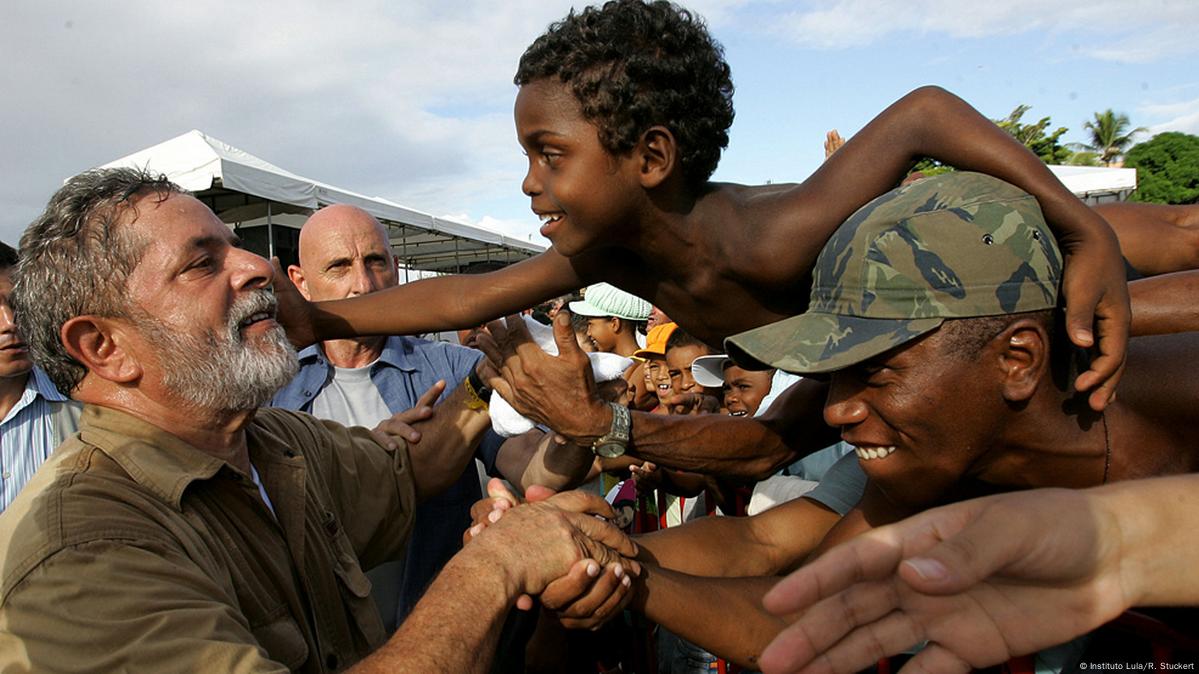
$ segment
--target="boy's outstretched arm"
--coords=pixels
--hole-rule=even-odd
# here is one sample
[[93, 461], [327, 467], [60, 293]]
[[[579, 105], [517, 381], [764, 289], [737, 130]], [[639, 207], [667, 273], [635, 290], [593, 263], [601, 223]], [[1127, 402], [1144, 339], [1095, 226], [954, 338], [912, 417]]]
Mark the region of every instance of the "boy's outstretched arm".
[[1074, 382], [1078, 390], [1091, 390], [1090, 405], [1099, 411], [1112, 399], [1123, 368], [1129, 331], [1130, 312], [1128, 294], [1118, 243], [1108, 223], [1067, 190], [1038, 157], [959, 98], [938, 87], [925, 87], [915, 90], [886, 109], [836, 152], [797, 190], [797, 198], [806, 202], [794, 211], [812, 214], [804, 226], [828, 236], [861, 205], [894, 187], [918, 159], [927, 156], [959, 168], [990, 174], [1035, 195], [1066, 256], [1063, 291], [1067, 300], [1067, 326], [1071, 341], [1082, 347], [1098, 346], [1090, 368]]
[[283, 273], [276, 267], [275, 286], [280, 304], [279, 318], [294, 345], [301, 347], [318, 341], [367, 335], [399, 335], [475, 327], [489, 320], [524, 310], [538, 303], [580, 288], [590, 281], [581, 277], [574, 264], [551, 247], [544, 253], [497, 271], [479, 274], [458, 274], [420, 280], [359, 297], [325, 302], [310, 302], [304, 299]]

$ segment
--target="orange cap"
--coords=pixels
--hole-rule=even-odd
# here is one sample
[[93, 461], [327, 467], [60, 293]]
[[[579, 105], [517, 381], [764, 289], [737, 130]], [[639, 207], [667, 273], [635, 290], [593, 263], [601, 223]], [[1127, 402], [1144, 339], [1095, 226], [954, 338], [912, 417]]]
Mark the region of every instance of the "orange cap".
[[672, 322], [655, 326], [648, 331], [646, 339], [646, 347], [633, 353], [633, 358], [646, 359], [653, 356], [664, 356], [667, 342], [672, 334], [678, 327], [676, 323]]

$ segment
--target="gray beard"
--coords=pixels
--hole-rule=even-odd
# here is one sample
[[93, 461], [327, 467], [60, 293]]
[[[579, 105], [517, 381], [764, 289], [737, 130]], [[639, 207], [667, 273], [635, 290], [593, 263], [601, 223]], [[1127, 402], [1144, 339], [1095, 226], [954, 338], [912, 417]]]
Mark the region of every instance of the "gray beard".
[[298, 370], [298, 359], [282, 328], [278, 325], [264, 334], [249, 340], [243, 340], [239, 327], [242, 320], [261, 311], [273, 312], [275, 303], [272, 294], [266, 289], [238, 298], [230, 309], [225, 334], [218, 336], [213, 330], [200, 335], [174, 333], [152, 317], [145, 317], [137, 321], [146, 337], [157, 348], [164, 371], [162, 384], [171, 393], [197, 409], [212, 412], [234, 412], [255, 409], [269, 401], [277, 391], [291, 380]]

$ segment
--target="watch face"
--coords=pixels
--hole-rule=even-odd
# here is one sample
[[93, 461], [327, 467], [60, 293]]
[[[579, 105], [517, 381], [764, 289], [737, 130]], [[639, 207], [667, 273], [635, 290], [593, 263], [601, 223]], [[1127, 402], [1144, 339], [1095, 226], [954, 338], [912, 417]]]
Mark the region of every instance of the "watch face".
[[595, 454], [603, 458], [616, 458], [625, 454], [626, 447], [623, 444], [610, 442], [598, 445], [595, 449]]

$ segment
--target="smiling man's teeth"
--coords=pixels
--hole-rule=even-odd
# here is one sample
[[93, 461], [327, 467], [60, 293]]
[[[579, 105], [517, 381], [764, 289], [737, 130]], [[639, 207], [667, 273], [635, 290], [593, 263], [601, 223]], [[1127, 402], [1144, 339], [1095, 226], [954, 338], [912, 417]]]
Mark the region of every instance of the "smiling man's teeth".
[[869, 460], [883, 458], [893, 453], [896, 449], [893, 445], [886, 447], [872, 447], [868, 448], [860, 447], [855, 447], [855, 452], [860, 459]]
[[243, 327], [247, 326], [255, 322], [269, 318], [271, 316], [265, 312], [260, 312], [250, 316], [242, 321], [240, 325]]
[[548, 214], [544, 213], [539, 215], [539, 217], [543, 223], [555, 222], [561, 219], [562, 215], [560, 214]]

